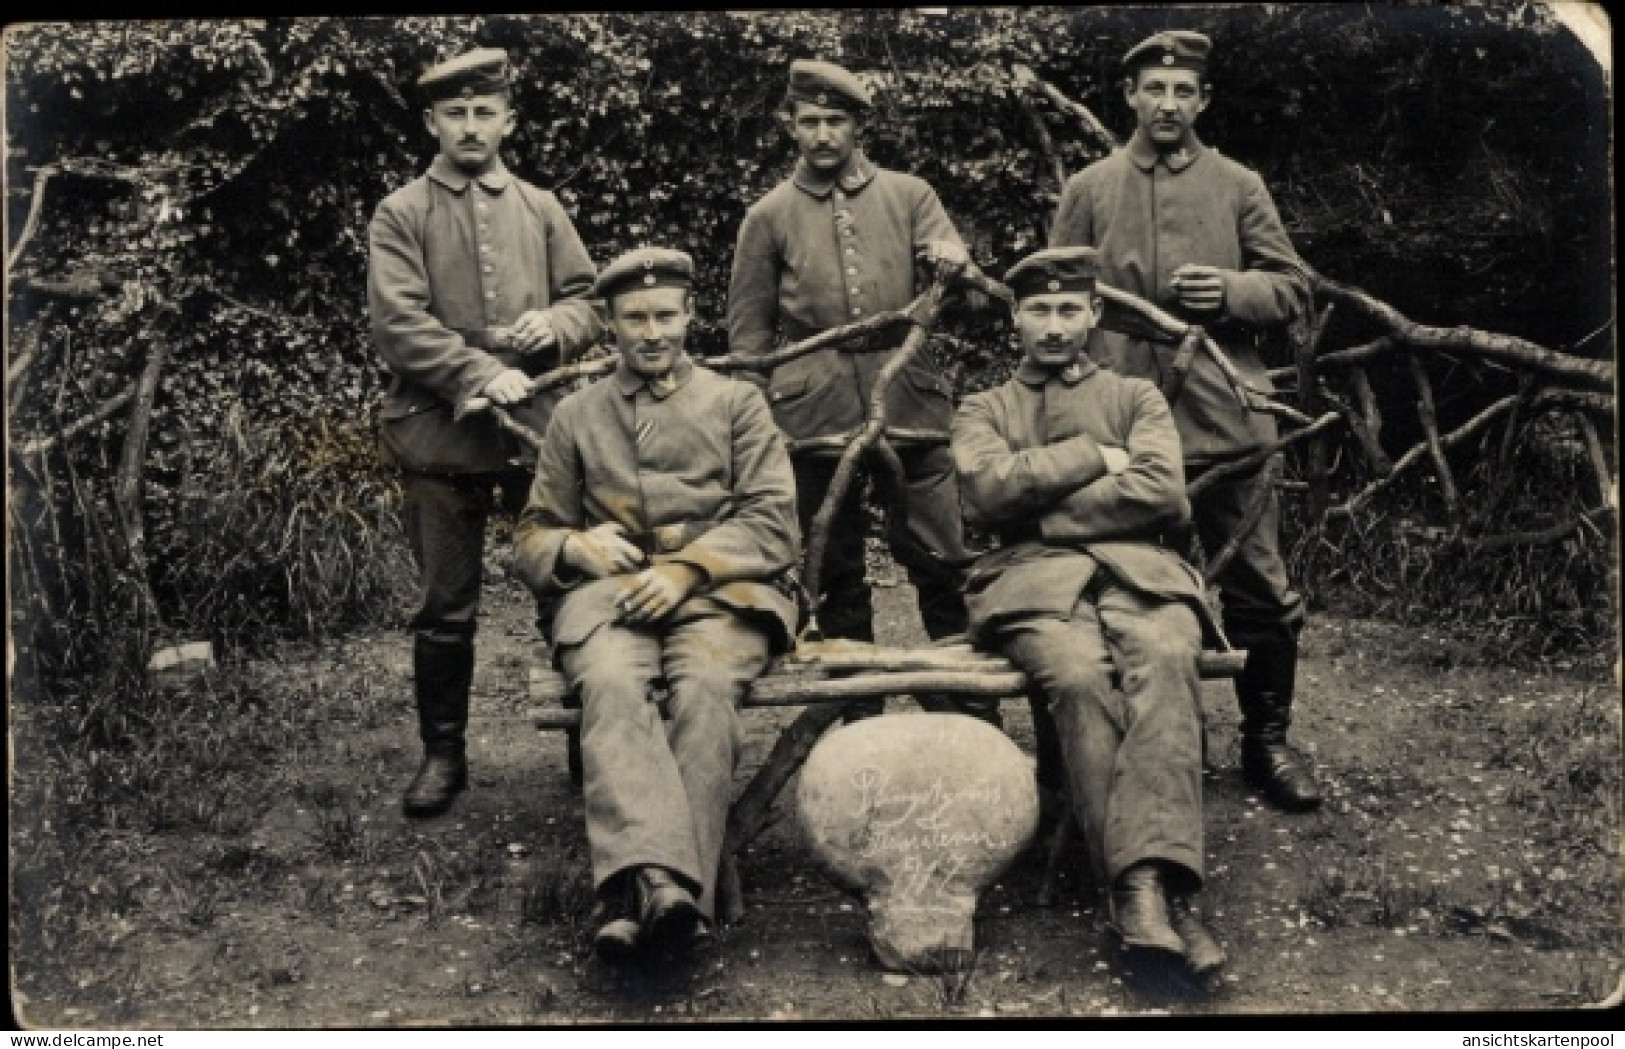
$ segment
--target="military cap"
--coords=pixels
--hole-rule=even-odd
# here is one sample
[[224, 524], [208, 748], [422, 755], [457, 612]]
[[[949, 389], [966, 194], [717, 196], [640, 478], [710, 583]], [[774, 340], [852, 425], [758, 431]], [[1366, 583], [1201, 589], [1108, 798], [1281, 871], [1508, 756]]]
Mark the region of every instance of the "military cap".
[[865, 113], [872, 108], [872, 101], [868, 90], [856, 76], [842, 67], [825, 61], [798, 59], [791, 64], [786, 102], [802, 101], [818, 105]]
[[1019, 261], [1006, 272], [1004, 280], [1018, 300], [1033, 295], [1072, 292], [1093, 292], [1099, 271], [1097, 249], [1090, 247], [1059, 247], [1040, 250]]
[[617, 257], [601, 270], [593, 287], [593, 295], [606, 301], [614, 296], [630, 291], [659, 287], [678, 287], [686, 289], [691, 288], [694, 269], [693, 260], [687, 253], [672, 249], [656, 247], [640, 247]]
[[418, 79], [417, 84], [430, 102], [492, 94], [506, 94], [510, 85], [509, 55], [503, 50], [495, 48], [482, 48], [474, 50], [429, 68]]
[[1190, 69], [1200, 72], [1205, 70], [1212, 43], [1208, 37], [1198, 32], [1183, 30], [1168, 30], [1156, 33], [1132, 47], [1124, 56], [1123, 65], [1131, 73], [1147, 66]]

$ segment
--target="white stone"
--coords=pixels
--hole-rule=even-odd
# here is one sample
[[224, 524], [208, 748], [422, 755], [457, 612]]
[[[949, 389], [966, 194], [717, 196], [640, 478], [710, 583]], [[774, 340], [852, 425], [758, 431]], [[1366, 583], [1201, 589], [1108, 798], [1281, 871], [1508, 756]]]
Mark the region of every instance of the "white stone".
[[927, 973], [962, 968], [975, 952], [973, 918], [980, 891], [992, 883], [1029, 844], [1036, 830], [1039, 810], [1033, 766], [1005, 734], [976, 719], [956, 714], [894, 714], [861, 721], [829, 733], [812, 751], [802, 769], [797, 794], [798, 815], [814, 855], [837, 882], [861, 894], [868, 905], [871, 944], [883, 967]]

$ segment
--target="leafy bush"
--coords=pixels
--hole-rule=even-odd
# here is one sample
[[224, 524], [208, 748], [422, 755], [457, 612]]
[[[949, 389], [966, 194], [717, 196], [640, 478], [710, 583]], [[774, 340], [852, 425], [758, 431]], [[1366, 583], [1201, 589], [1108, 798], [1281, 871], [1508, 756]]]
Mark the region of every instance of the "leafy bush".
[[[1145, 33], [1179, 23], [1214, 35], [1216, 100], [1204, 118], [1204, 137], [1263, 172], [1305, 257], [1329, 275], [1365, 285], [1417, 319], [1514, 331], [1556, 345], [1605, 352], [1610, 290], [1607, 170], [1607, 90], [1592, 60], [1532, 4], [1457, 8], [1255, 5], [1183, 8], [1001, 9], [200, 21], [30, 24], [7, 33], [8, 204], [13, 230], [26, 223], [33, 172], [57, 164], [18, 275], [118, 288], [92, 303], [42, 296], [18, 280], [9, 285], [12, 346], [37, 338], [38, 353], [12, 393], [17, 433], [54, 433], [130, 387], [157, 339], [171, 351], [153, 411], [145, 498], [153, 579], [165, 618], [228, 640], [268, 628], [318, 631], [350, 621], [383, 593], [381, 576], [345, 576], [386, 541], [388, 481], [362, 467], [381, 376], [365, 321], [366, 225], [376, 201], [420, 172], [433, 152], [411, 84], [425, 65], [474, 45], [504, 46], [517, 62], [520, 123], [506, 154], [515, 171], [555, 190], [598, 261], [645, 241], [684, 248], [699, 262], [700, 351], [724, 350], [721, 316], [735, 233], [745, 208], [790, 171], [793, 149], [773, 118], [791, 58], [816, 55], [845, 62], [881, 89], [868, 149], [880, 163], [915, 171], [934, 184], [983, 265], [995, 273], [1043, 242], [1058, 190], [1053, 170], [1077, 171], [1104, 149], [1050, 106], [1015, 89], [1010, 67], [1023, 62], [1125, 135], [1130, 118], [1115, 81], [1117, 57]], [[65, 520], [62, 551], [118, 546], [119, 535], [92, 512], [118, 459], [122, 412], [70, 439], [35, 486], [32, 526], [48, 529], [45, 506]], [[997, 310], [957, 309], [934, 348], [964, 390], [998, 379], [1012, 358], [1007, 326]], [[52, 613], [131, 615], [112, 557], [100, 574], [47, 565], [54, 541], [35, 544], [33, 574], [63, 584]], [[334, 494], [333, 535], [311, 517]], [[243, 468], [258, 480], [235, 493]]]

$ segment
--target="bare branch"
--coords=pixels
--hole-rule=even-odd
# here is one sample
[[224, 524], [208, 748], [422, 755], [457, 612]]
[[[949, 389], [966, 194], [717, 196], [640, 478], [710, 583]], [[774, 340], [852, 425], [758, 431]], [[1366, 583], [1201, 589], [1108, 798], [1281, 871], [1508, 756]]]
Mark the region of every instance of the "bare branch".
[[1514, 336], [1483, 331], [1465, 326], [1446, 328], [1421, 325], [1363, 290], [1335, 282], [1310, 269], [1311, 280], [1315, 293], [1345, 303], [1379, 325], [1396, 338], [1412, 347], [1478, 356], [1516, 366], [1530, 368], [1560, 379], [1606, 390], [1613, 390], [1615, 370], [1611, 362], [1587, 359], [1553, 350]]

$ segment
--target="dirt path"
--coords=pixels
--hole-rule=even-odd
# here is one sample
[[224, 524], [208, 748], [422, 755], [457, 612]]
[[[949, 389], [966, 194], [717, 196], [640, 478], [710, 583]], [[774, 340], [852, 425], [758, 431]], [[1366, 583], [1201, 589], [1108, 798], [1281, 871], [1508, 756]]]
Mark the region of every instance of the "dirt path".
[[[498, 582], [483, 620], [472, 739], [473, 788], [445, 818], [411, 825], [398, 815], [398, 795], [417, 758], [409, 712], [409, 642], [404, 632], [373, 633], [257, 669], [298, 684], [323, 713], [311, 745], [268, 766], [246, 836], [127, 832], [107, 845], [167, 873], [148, 904], [103, 921], [104, 949], [64, 988], [22, 977], [24, 1013], [38, 1025], [145, 1027], [483, 1025], [727, 1017], [875, 1020], [902, 1016], [1025, 1016], [1128, 1013], [1546, 1009], [1602, 999], [1618, 982], [1620, 966], [1618, 703], [1609, 686], [1568, 676], [1455, 666], [1448, 642], [1383, 624], [1315, 616], [1306, 635], [1298, 740], [1309, 741], [1330, 795], [1324, 812], [1291, 818], [1272, 811], [1243, 789], [1236, 771], [1236, 712], [1227, 686], [1210, 686], [1206, 699], [1214, 772], [1208, 777], [1209, 909], [1232, 958], [1221, 991], [1206, 1000], [1124, 986], [1094, 902], [1072, 881], [1055, 908], [1037, 908], [1038, 862], [1022, 861], [983, 901], [978, 934], [983, 953], [969, 979], [883, 977], [867, 960], [861, 911], [812, 868], [788, 815], [741, 860], [749, 916], [683, 970], [613, 974], [585, 950], [587, 895], [580, 803], [566, 779], [563, 738], [531, 730], [523, 681], [534, 652], [526, 599], [512, 581]], [[919, 639], [906, 584], [880, 588], [883, 642]], [[793, 712], [748, 714], [747, 773]], [[1013, 737], [1031, 750], [1025, 710], [1006, 704]]]

